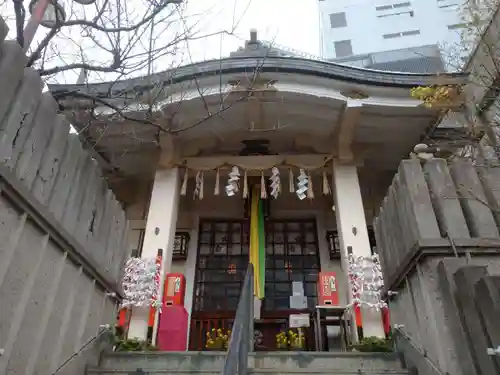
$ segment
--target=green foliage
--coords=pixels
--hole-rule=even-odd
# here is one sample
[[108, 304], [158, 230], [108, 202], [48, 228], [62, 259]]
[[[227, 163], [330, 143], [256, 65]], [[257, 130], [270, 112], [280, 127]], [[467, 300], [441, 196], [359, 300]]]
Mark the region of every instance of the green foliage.
[[116, 342], [115, 351], [120, 352], [136, 352], [151, 351], [155, 351], [158, 349], [147, 340], [131, 339], [121, 339]]
[[367, 337], [362, 339], [359, 343], [352, 346], [352, 348], [360, 352], [393, 352], [393, 344], [391, 339], [377, 338], [379, 337]]

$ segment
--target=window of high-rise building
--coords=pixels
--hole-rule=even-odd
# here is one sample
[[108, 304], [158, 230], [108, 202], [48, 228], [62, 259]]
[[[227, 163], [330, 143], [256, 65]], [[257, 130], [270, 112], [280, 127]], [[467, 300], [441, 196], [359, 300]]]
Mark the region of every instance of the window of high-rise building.
[[334, 45], [336, 57], [345, 57], [353, 55], [352, 45], [350, 40], [344, 40], [342, 41], [338, 41], [334, 42]]
[[467, 27], [467, 24], [463, 23], [459, 23], [457, 24], [449, 25], [446, 27], [450, 30], [452, 30], [463, 29]]
[[402, 36], [407, 36], [420, 35], [420, 30], [413, 30], [409, 31], [401, 32]]
[[414, 13], [411, 7], [411, 2], [402, 2], [404, 3], [389, 4], [391, 5], [375, 6], [377, 17], [380, 18], [390, 17], [397, 16], [403, 16], [408, 15], [413, 18]]
[[392, 33], [388, 34], [384, 34], [383, 37], [385, 39], [390, 39], [397, 38], [401, 36], [401, 33]]
[[391, 39], [400, 37], [405, 36], [409, 36], [418, 35], [420, 34], [420, 30], [411, 30], [409, 31], [401, 32], [388, 34], [384, 34], [383, 37], [385, 39]]
[[346, 27], [347, 25], [346, 15], [345, 12], [339, 12], [341, 13], [336, 13], [330, 14], [330, 22], [331, 28], [335, 28]]
[[393, 9], [409, 7], [412, 4], [409, 2], [402, 2], [404, 3], [399, 3], [388, 5], [378, 6], [376, 7], [376, 11], [381, 11]]

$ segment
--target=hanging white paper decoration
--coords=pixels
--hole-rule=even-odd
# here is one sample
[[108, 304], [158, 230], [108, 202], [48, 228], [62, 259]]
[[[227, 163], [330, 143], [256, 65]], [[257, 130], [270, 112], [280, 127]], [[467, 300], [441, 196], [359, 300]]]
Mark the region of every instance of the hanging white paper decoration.
[[349, 253], [348, 260], [349, 265], [348, 270], [349, 282], [351, 289], [353, 299], [351, 305], [358, 305], [361, 307], [366, 307], [376, 309], [377, 311], [387, 306], [387, 305], [382, 299], [382, 292], [384, 284], [381, 268], [377, 253], [369, 257], [355, 256]]
[[181, 196], [185, 196], [187, 192], [188, 174], [188, 170], [186, 167], [185, 171], [182, 184], [181, 186], [180, 193]]
[[309, 171], [308, 179], [307, 194], [307, 198], [312, 199], [314, 199], [314, 191], [312, 177], [310, 172]]
[[204, 182], [203, 173], [202, 171], [198, 171], [196, 175], [195, 182], [194, 199], [198, 198], [199, 200], [203, 199]]
[[240, 178], [240, 175], [239, 170], [237, 166], [233, 166], [231, 171], [229, 174], [228, 178], [228, 182], [225, 188], [227, 196], [234, 196], [236, 192], [238, 192], [239, 188], [238, 187], [238, 182]]
[[289, 172], [289, 192], [294, 194], [295, 190], [294, 184], [295, 186], [294, 179], [293, 171], [290, 167]]
[[215, 196], [217, 196], [219, 195], [220, 185], [220, 177], [219, 168], [217, 168], [215, 180], [214, 193]]
[[204, 195], [204, 175], [203, 170], [201, 173], [199, 187], [199, 196], [198, 196], [200, 200], [203, 199]]
[[243, 192], [242, 194], [244, 199], [248, 198], [248, 185], [247, 172], [245, 169], [244, 175], [243, 188]]
[[302, 200], [306, 198], [307, 196], [308, 186], [309, 180], [303, 168], [299, 170], [299, 175], [297, 178], [297, 186], [296, 193], [299, 199]]
[[277, 167], [273, 167], [271, 171], [272, 173], [271, 177], [269, 178], [271, 182], [271, 190], [270, 194], [273, 198], [277, 198], [281, 191], [281, 187], [280, 174], [279, 170]]
[[156, 262], [156, 258], [130, 258], [125, 265], [125, 270], [122, 285], [124, 293], [124, 298], [121, 305], [122, 308], [139, 307], [146, 307], [154, 305], [158, 297], [159, 285], [159, 277], [160, 265]]
[[267, 192], [265, 180], [264, 173], [265, 172], [261, 171], [261, 181], [260, 185], [261, 199], [267, 199]]
[[331, 192], [331, 190], [327, 175], [327, 173], [325, 172], [322, 173], [323, 184], [322, 191], [323, 191], [323, 195], [329, 195]]

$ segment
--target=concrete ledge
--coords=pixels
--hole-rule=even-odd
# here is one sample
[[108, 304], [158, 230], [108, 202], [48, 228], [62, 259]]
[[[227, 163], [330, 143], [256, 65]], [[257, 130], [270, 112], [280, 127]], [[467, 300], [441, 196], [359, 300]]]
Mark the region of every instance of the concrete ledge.
[[433, 239], [421, 240], [417, 242], [409, 253], [401, 262], [398, 268], [392, 273], [388, 275], [389, 282], [386, 284], [383, 296], [385, 299], [388, 291], [396, 291], [400, 289], [406, 277], [415, 269], [417, 264], [428, 257], [438, 257], [442, 258], [451, 257], [464, 257], [469, 256], [473, 257], [496, 256], [500, 256], [500, 239], [477, 238], [459, 239], [453, 239], [455, 250], [453, 248], [448, 239], [442, 238], [440, 239]]
[[[387, 373], [387, 371], [404, 371], [396, 353], [362, 353], [358, 352], [340, 353], [326, 352], [322, 353], [308, 352], [273, 352], [269, 353], [249, 353], [249, 368], [256, 370], [307, 373], [311, 372], [323, 373], [330, 373], [334, 371], [354, 371], [353, 373], [376, 371]], [[133, 353], [109, 353], [102, 356], [101, 369], [108, 369], [118, 371], [131, 371], [141, 368], [148, 371], [152, 370], [173, 371], [197, 371], [201, 369], [208, 371], [221, 371], [226, 357], [226, 353], [220, 352], [160, 352], [144, 353], [137, 352]]]
[[[279, 375], [283, 374], [300, 375], [316, 374], [341, 375], [409, 375], [409, 372], [405, 370], [374, 370], [366, 369], [361, 371], [355, 370], [343, 370], [332, 372], [332, 370], [325, 370], [320, 372], [312, 370], [303, 371], [287, 370], [273, 370], [259, 369], [257, 370], [250, 370], [248, 374], [259, 375]], [[165, 370], [158, 370], [142, 369], [147, 374], [160, 374], [164, 375], [185, 374], [219, 375], [222, 374], [220, 370], [207, 371], [205, 370], [192, 370], [188, 371], [178, 370], [173, 371]], [[86, 375], [135, 375], [129, 371], [92, 368], [88, 368]]]
[[[249, 353], [249, 358], [257, 360], [262, 359], [269, 359], [269, 358], [282, 360], [291, 358], [324, 359], [341, 359], [345, 360], [362, 359], [366, 359], [387, 361], [391, 361], [398, 358], [397, 353], [380, 353], [358, 352], [314, 352], [289, 351], [285, 352], [255, 352]], [[228, 353], [219, 351], [195, 351], [165, 352], [156, 351], [152, 352], [111, 352], [103, 353], [103, 357], [110, 359], [133, 359], [147, 357], [153, 360], [156, 358], [201, 358], [212, 359], [225, 358]]]

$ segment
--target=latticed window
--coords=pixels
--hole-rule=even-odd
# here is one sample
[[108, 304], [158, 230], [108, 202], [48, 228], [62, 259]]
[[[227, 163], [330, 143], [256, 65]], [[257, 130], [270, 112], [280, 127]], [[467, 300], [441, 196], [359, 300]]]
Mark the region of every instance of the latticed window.
[[175, 260], [186, 260], [187, 258], [187, 254], [190, 236], [188, 232], [176, 232], [174, 240], [173, 251], [172, 259]]
[[[236, 311], [242, 284], [249, 260], [248, 220], [232, 221], [203, 220], [200, 224], [194, 303], [194, 311], [212, 312]], [[299, 281], [303, 283], [309, 309], [315, 307], [317, 294], [316, 287], [319, 269], [319, 257], [316, 224], [314, 220], [273, 220], [266, 220], [266, 273], [264, 310], [286, 310], [290, 308], [290, 297], [292, 293], [292, 281]]]
[[[326, 238], [328, 246], [329, 256], [331, 260], [336, 260], [341, 258], [340, 247], [339, 235], [337, 230], [326, 231]], [[368, 234], [371, 250], [372, 255], [377, 252], [376, 248], [376, 244], [375, 235], [372, 227], [367, 227]]]
[[203, 220], [200, 224], [194, 304], [194, 311], [236, 311], [244, 277], [248, 264], [249, 240], [247, 226], [247, 222], [243, 220], [238, 221]]
[[308, 308], [312, 309], [316, 306], [317, 292], [317, 283], [319, 268], [319, 257], [316, 225], [315, 220], [271, 220], [267, 222], [266, 229], [266, 275], [264, 309], [268, 311], [286, 310], [290, 309], [290, 297], [292, 293], [292, 281], [302, 282], [304, 287], [304, 293], [307, 298]]

